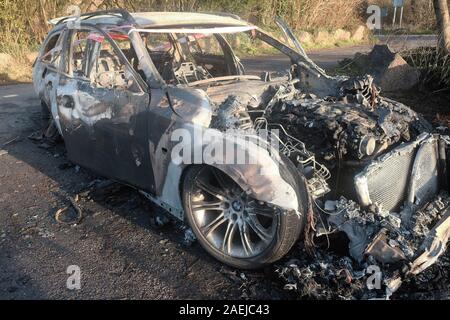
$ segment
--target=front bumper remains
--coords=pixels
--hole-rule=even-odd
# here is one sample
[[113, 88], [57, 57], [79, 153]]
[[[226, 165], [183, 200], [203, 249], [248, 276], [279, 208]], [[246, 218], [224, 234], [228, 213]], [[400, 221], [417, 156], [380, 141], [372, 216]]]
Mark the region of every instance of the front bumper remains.
[[327, 230], [317, 227], [317, 235], [330, 235], [337, 231], [345, 233], [349, 240], [349, 253], [361, 266], [377, 265], [382, 267], [387, 297], [396, 291], [404, 280], [420, 273], [437, 262], [439, 257], [445, 253], [450, 234], [450, 197], [448, 193], [449, 178], [447, 172], [448, 158], [447, 154], [450, 150], [450, 137], [433, 134], [423, 134], [412, 142], [403, 144], [369, 164], [363, 171], [355, 176], [355, 189], [359, 203], [342, 198], [337, 201], [326, 201], [322, 215], [326, 214]]

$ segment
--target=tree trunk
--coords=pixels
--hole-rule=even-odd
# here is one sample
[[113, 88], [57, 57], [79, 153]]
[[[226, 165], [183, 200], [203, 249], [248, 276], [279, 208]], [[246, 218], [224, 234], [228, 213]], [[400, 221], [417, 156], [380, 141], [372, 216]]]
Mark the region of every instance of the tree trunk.
[[438, 28], [440, 33], [439, 46], [445, 52], [450, 54], [450, 21], [449, 10], [447, 0], [433, 0], [433, 3], [436, 15]]
[[417, 18], [418, 8], [417, 0], [411, 0], [411, 10], [413, 15], [413, 19]]

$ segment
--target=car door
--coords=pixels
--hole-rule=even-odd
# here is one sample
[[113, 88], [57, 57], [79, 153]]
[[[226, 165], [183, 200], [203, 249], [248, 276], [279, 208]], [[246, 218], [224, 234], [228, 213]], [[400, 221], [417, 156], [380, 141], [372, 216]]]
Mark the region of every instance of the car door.
[[[84, 27], [79, 30], [72, 30], [67, 52], [67, 74], [61, 75], [57, 93], [59, 120], [70, 160], [82, 166], [86, 167], [102, 175], [131, 185], [147, 191], [152, 191], [153, 177], [148, 148], [148, 119], [149, 95], [143, 86], [143, 82], [136, 73], [115, 41], [108, 35], [93, 27]], [[122, 35], [122, 40], [127, 40], [126, 36]]]

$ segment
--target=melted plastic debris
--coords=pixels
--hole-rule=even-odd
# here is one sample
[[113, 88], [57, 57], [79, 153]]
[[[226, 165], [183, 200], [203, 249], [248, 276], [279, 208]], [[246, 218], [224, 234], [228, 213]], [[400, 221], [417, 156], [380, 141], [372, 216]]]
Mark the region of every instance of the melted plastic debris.
[[425, 270], [425, 271], [413, 278], [406, 280], [394, 296], [394, 298], [399, 299], [430, 300], [450, 300], [450, 284], [448, 280], [450, 277], [450, 252], [448, 251], [441, 257], [436, 264]]
[[197, 239], [194, 233], [191, 228], [185, 227], [184, 228], [184, 234], [183, 245], [188, 246], [192, 246], [194, 242], [195, 243]]
[[434, 201], [430, 203], [423, 209], [416, 212], [413, 216], [413, 221], [412, 236], [418, 238], [423, 237], [428, 234], [436, 221], [441, 218], [440, 215], [444, 209], [450, 205], [450, 197], [443, 191]]
[[376, 298], [382, 295], [382, 292], [368, 292], [366, 284], [366, 270], [363, 268], [355, 268], [354, 263], [351, 258], [339, 256], [322, 250], [318, 250], [315, 257], [309, 257], [304, 249], [300, 249], [299, 258], [292, 258], [287, 263], [282, 266], [277, 267], [276, 272], [285, 284], [283, 289], [295, 292], [298, 298], [303, 299], [313, 299], [317, 300], [328, 299], [351, 300], [358, 299], [367, 299]]
[[[396, 279], [408, 269], [408, 264], [416, 258], [425, 239], [431, 230], [441, 218], [441, 214], [450, 206], [450, 196], [445, 192], [441, 192], [434, 200], [414, 214], [409, 228], [402, 227], [398, 228], [397, 224], [400, 219], [398, 214], [379, 211], [375, 207], [370, 210], [362, 210], [355, 202], [342, 198], [334, 202], [327, 201], [325, 208], [330, 209], [334, 208], [334, 212], [328, 212], [328, 222], [331, 228], [325, 235], [334, 235], [339, 232], [346, 234], [349, 240], [348, 255], [340, 255], [330, 250], [325, 246], [317, 246], [313, 256], [308, 255], [303, 245], [293, 251], [284, 265], [278, 266], [275, 270], [284, 285], [284, 289], [295, 293], [298, 298], [305, 299], [386, 299], [419, 298], [424, 297], [442, 299], [450, 297], [450, 284], [446, 283], [440, 284], [440, 279], [447, 279], [450, 275], [450, 255], [448, 251], [432, 266], [417, 276], [405, 280], [397, 293], [393, 294], [389, 287], [391, 280]], [[379, 285], [373, 285], [374, 271], [379, 270], [381, 276]]]

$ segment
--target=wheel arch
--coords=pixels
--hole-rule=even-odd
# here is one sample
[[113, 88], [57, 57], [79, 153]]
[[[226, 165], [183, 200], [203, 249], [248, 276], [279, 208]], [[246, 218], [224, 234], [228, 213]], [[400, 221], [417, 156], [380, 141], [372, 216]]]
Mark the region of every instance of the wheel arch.
[[[247, 170], [246, 166], [253, 166], [251, 165], [236, 165], [230, 164], [226, 165], [218, 164], [193, 164], [185, 166], [182, 170], [178, 183], [178, 193], [180, 201], [183, 195], [183, 183], [188, 171], [195, 167], [202, 166], [208, 166], [219, 170], [227, 175], [243, 189], [253, 196], [258, 200], [273, 204], [286, 210], [295, 210], [299, 215], [304, 215], [306, 211], [306, 207], [308, 200], [308, 191], [304, 178], [291, 161], [286, 157], [282, 156], [280, 163], [277, 164], [279, 171], [278, 175], [272, 176], [262, 176], [259, 180], [257, 177], [254, 183], [250, 183], [248, 178], [250, 173], [254, 173], [254, 166]], [[280, 192], [278, 188], [281, 181], [295, 193], [283, 194], [286, 205], [282, 204], [278, 195], [286, 190]], [[295, 201], [295, 207], [292, 207], [292, 201]]]
[[[270, 146], [264, 143], [247, 142], [243, 137], [223, 134], [219, 138], [208, 144], [201, 146], [204, 152], [206, 147], [221, 151], [224, 145], [228, 147], [228, 143], [237, 150], [241, 150], [245, 155], [245, 161], [227, 164], [215, 158], [197, 163], [190, 157], [190, 163], [179, 161], [169, 161], [163, 165], [166, 173], [160, 188], [156, 193], [162, 201], [183, 211], [182, 199], [183, 191], [182, 186], [187, 172], [194, 166], [205, 165], [213, 167], [228, 175], [234, 182], [255, 199], [278, 207], [285, 211], [294, 211], [298, 214], [304, 214], [307, 201], [307, 190], [304, 179], [296, 166], [286, 157]], [[215, 143], [221, 143], [221, 146], [216, 146]], [[189, 131], [194, 130], [188, 126]]]

